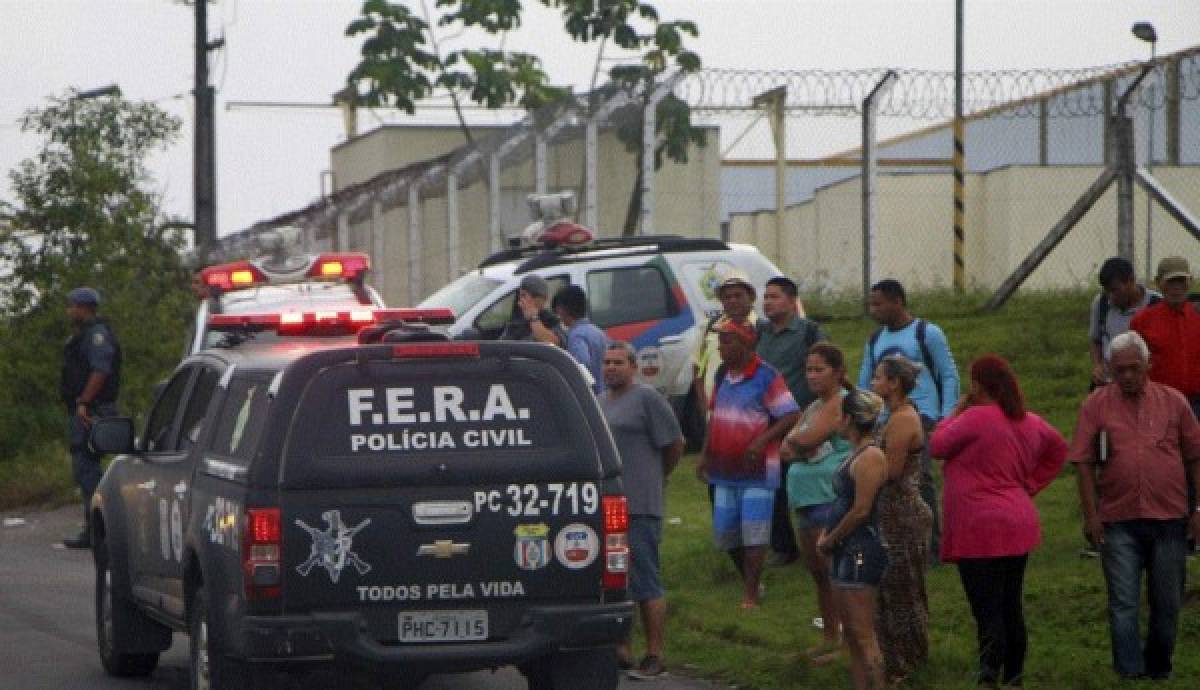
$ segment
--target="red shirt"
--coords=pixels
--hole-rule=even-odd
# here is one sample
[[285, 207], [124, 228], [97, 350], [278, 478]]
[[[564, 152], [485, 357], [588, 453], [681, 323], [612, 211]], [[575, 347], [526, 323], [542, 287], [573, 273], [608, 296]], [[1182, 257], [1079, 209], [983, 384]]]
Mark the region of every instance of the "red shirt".
[[1139, 519], [1179, 519], [1188, 515], [1186, 464], [1200, 460], [1200, 425], [1183, 396], [1175, 389], [1148, 380], [1142, 393], [1136, 396], [1125, 396], [1117, 384], [1108, 384], [1093, 391], [1081, 408], [1068, 457], [1072, 463], [1087, 465], [1095, 464], [1094, 441], [1100, 431], [1107, 431], [1109, 452], [1099, 480], [1099, 515], [1102, 523]]
[[1131, 321], [1130, 328], [1138, 332], [1148, 344], [1151, 355], [1149, 377], [1152, 380], [1175, 388], [1191, 399], [1200, 396], [1200, 312], [1192, 303], [1185, 303], [1181, 309], [1172, 308], [1164, 300], [1138, 312]]
[[951, 563], [962, 558], [990, 558], [1027, 554], [1040, 543], [1039, 515], [1031, 497], [1039, 492], [1057, 476], [1066, 459], [1067, 447], [1061, 435], [1037, 415], [1028, 412], [1019, 422], [1008, 419], [997, 404], [972, 406], [960, 414], [943, 420], [930, 439], [930, 455], [944, 459], [942, 559]]

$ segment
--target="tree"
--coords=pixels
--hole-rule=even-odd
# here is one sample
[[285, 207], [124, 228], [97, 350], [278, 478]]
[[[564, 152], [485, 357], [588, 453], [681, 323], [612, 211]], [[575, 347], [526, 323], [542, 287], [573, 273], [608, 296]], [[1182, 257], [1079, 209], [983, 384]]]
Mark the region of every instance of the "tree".
[[67, 291], [79, 285], [91, 285], [102, 292], [101, 313], [110, 321], [123, 347], [122, 404], [126, 411], [147, 409], [152, 385], [164, 377], [182, 353], [189, 303], [187, 272], [182, 263], [178, 236], [162, 228], [166, 222], [145, 164], [148, 154], [165, 147], [178, 136], [180, 122], [151, 103], [133, 103], [116, 96], [81, 100], [70, 92], [24, 114], [21, 129], [43, 137], [42, 150], [9, 173], [16, 203], [0, 202], [0, 215], [8, 220], [9, 233], [0, 237], [0, 334], [0, 408], [21, 413], [0, 415], [0, 458], [27, 444], [61, 436], [63, 410], [57, 394], [62, 345], [71, 331], [63, 310]]
[[[472, 141], [458, 106], [460, 96], [490, 109], [518, 105], [532, 111], [570, 96], [570, 89], [550, 85], [538, 57], [527, 53], [469, 47], [441, 53], [430, 24], [402, 4], [383, 0], [366, 0], [361, 15], [345, 29], [348, 36], [366, 35], [361, 51], [362, 59], [348, 77], [349, 88], [364, 105], [392, 105], [412, 114], [418, 102], [443, 89], [452, 95], [468, 145]], [[536, 0], [544, 7], [560, 10], [567, 35], [582, 43], [610, 40], [622, 49], [641, 52], [641, 64], [613, 67], [609, 76], [616, 88], [627, 88], [648, 100], [659, 77], [673, 68], [688, 73], [700, 70], [700, 57], [683, 46], [685, 37], [699, 35], [694, 21], [663, 21], [654, 6], [635, 0]], [[524, 8], [520, 0], [437, 0], [436, 6], [445, 10], [436, 24], [456, 30], [479, 29], [494, 35], [519, 27]], [[655, 169], [661, 167], [665, 156], [678, 163], [686, 162], [689, 145], [705, 145], [704, 131], [692, 126], [689, 104], [671, 94], [656, 106]], [[635, 233], [641, 204], [642, 146], [642, 120], [638, 118], [617, 128], [618, 137], [637, 158], [637, 172], [623, 230], [625, 236]]]

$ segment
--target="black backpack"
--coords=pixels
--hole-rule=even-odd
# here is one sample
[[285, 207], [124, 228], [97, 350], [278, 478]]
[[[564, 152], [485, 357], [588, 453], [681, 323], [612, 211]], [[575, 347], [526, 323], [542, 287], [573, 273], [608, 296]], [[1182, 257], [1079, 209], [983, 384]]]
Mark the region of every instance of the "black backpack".
[[[926, 345], [926, 333], [927, 323], [924, 319], [916, 318], [916, 339], [920, 349], [923, 365], [929, 372], [934, 382], [938, 408], [940, 411], [942, 404], [941, 377], [934, 364], [932, 356]], [[870, 358], [872, 372], [877, 364], [874, 349], [885, 327], [879, 327], [871, 336], [869, 340], [868, 351]]]

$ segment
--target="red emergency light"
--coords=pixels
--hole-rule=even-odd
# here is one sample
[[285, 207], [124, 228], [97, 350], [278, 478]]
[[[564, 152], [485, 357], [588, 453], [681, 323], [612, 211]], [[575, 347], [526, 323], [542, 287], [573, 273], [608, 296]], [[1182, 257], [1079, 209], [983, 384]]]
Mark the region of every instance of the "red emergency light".
[[453, 323], [455, 319], [453, 311], [447, 308], [399, 308], [389, 309], [323, 310], [299, 312], [232, 314], [213, 314], [208, 319], [208, 326], [214, 330], [273, 330], [283, 335], [299, 335], [320, 334], [332, 331], [354, 333], [368, 326], [391, 322], [416, 322], [436, 325]]
[[545, 245], [553, 247], [558, 246], [580, 246], [590, 243], [594, 237], [592, 232], [582, 225], [567, 221], [561, 221], [545, 229], [538, 237], [538, 241]]
[[322, 279], [354, 280], [358, 278], [370, 268], [370, 260], [368, 255], [364, 253], [326, 253], [318, 256], [308, 271], [308, 277]]
[[247, 288], [266, 283], [267, 278], [262, 271], [246, 260], [226, 264], [211, 266], [201, 271], [201, 279], [204, 285], [226, 291]]

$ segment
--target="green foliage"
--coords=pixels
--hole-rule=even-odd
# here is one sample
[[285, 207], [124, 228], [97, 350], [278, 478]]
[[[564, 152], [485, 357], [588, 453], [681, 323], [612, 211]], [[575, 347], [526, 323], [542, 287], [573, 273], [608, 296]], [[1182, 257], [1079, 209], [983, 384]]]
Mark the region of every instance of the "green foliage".
[[74, 99], [69, 93], [25, 114], [22, 129], [41, 135], [44, 147], [9, 173], [17, 201], [2, 208], [12, 227], [12, 234], [0, 237], [0, 263], [8, 273], [0, 291], [0, 375], [6, 383], [0, 393], [0, 458], [62, 435], [65, 411], [57, 396], [63, 344], [72, 332], [64, 311], [66, 292], [81, 284], [97, 288], [102, 296], [100, 314], [109, 321], [123, 348], [122, 405], [125, 412], [139, 412], [148, 406], [151, 387], [168, 372], [181, 355], [191, 301], [177, 235], [163, 231], [164, 219], [145, 164], [146, 156], [175, 140], [180, 122], [151, 103], [132, 103], [117, 97]]
[[[531, 111], [569, 96], [569, 89], [551, 86], [538, 56], [526, 53], [470, 48], [450, 51], [440, 57], [434, 49], [429, 24], [402, 4], [378, 0], [366, 0], [361, 15], [347, 26], [346, 36], [365, 36], [361, 51], [362, 59], [348, 77], [348, 83], [361, 102], [368, 105], [392, 105], [413, 114], [416, 103], [442, 88], [490, 109], [516, 104]], [[635, 0], [538, 0], [543, 6], [561, 11], [565, 32], [580, 43], [610, 39], [622, 49], [642, 51], [641, 64], [613, 67], [609, 76], [621, 87], [644, 86], [647, 96], [659, 75], [674, 67], [685, 73], [700, 70], [700, 57], [685, 48], [685, 37], [699, 35], [694, 21], [662, 21], [654, 6]], [[435, 5], [445, 11], [436, 24], [461, 29], [478, 29], [494, 34], [519, 28], [524, 8], [519, 0], [439, 0]], [[686, 162], [688, 144], [705, 145], [704, 133], [691, 126], [690, 107], [682, 100], [670, 96], [657, 106], [657, 132], [664, 140], [655, 150], [655, 167], [661, 166], [664, 155], [676, 162]], [[637, 119], [617, 131], [630, 151], [641, 152], [641, 119]]]

